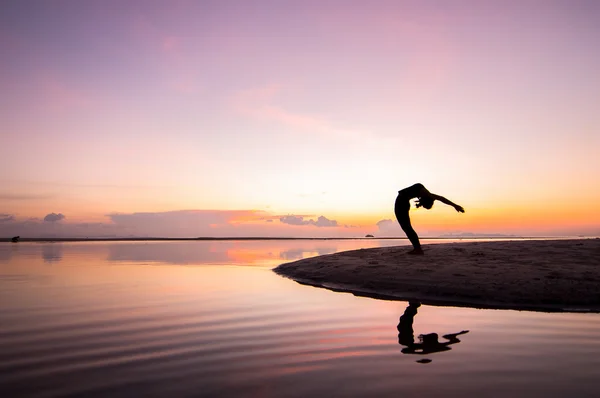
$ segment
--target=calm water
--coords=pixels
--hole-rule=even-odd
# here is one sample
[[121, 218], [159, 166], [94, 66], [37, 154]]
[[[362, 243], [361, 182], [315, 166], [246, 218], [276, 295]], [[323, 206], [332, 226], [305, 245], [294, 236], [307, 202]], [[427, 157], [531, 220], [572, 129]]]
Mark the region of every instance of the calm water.
[[[163, 396], [301, 397], [320, 396], [540, 396], [600, 396], [600, 314], [559, 314], [421, 306], [412, 321], [407, 312], [399, 329], [399, 320], [408, 303], [376, 300], [304, 286], [274, 274], [270, 269], [280, 263], [305, 257], [365, 247], [403, 244], [407, 241], [294, 241], [102, 243], [0, 243], [0, 397], [104, 396], [108, 397]], [[439, 333], [439, 343], [455, 343], [419, 346], [418, 334]], [[470, 331], [458, 337], [459, 342], [441, 337], [464, 330]], [[423, 348], [444, 348], [441, 352], [423, 353]]]

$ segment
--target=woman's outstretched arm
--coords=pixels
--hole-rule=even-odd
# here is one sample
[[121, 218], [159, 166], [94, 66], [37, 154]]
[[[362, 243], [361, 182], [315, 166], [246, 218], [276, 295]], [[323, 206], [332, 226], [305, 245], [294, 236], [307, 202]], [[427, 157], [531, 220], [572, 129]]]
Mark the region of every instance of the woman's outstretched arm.
[[457, 212], [465, 213], [464, 212], [464, 210], [462, 206], [456, 204], [442, 196], [430, 193], [431, 197], [435, 200], [439, 200], [441, 202], [450, 206], [454, 207]]

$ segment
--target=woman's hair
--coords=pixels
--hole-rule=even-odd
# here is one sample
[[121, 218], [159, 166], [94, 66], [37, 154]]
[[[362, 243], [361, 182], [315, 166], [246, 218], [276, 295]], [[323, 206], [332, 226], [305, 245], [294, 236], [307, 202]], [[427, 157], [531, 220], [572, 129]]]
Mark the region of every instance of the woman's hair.
[[428, 196], [418, 197], [418, 202], [416, 203], [416, 207], [419, 208], [419, 207], [423, 207], [427, 209], [431, 209], [433, 205], [434, 201], [434, 199]]

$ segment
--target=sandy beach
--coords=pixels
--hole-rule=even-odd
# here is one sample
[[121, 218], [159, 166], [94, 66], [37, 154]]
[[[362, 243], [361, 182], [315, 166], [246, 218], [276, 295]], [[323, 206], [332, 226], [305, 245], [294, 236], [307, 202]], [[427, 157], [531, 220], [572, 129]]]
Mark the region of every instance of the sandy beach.
[[452, 305], [504, 309], [554, 311], [574, 311], [600, 312], [600, 239], [506, 241], [478, 242], [424, 245], [425, 255], [419, 256], [407, 255], [407, 246], [355, 250], [305, 259], [280, 265], [273, 270], [277, 273], [301, 283], [378, 298], [405, 300], [416, 300], [433, 305]]

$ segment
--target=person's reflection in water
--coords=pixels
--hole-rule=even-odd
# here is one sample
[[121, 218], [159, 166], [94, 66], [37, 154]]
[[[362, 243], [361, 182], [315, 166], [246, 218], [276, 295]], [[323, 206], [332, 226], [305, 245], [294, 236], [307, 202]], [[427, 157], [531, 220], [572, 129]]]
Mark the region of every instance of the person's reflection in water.
[[[401, 317], [397, 327], [398, 331], [398, 341], [400, 345], [407, 346], [400, 351], [406, 354], [428, 355], [432, 353], [451, 350], [450, 345], [461, 341], [456, 337], [469, 332], [467, 329], [460, 332], [451, 334], [447, 334], [442, 337], [448, 341], [444, 342], [438, 342], [438, 333], [431, 333], [423, 335], [419, 335], [419, 344], [414, 341], [413, 321], [420, 303], [411, 301]], [[425, 361], [421, 360], [416, 362], [428, 363], [430, 360]]]

